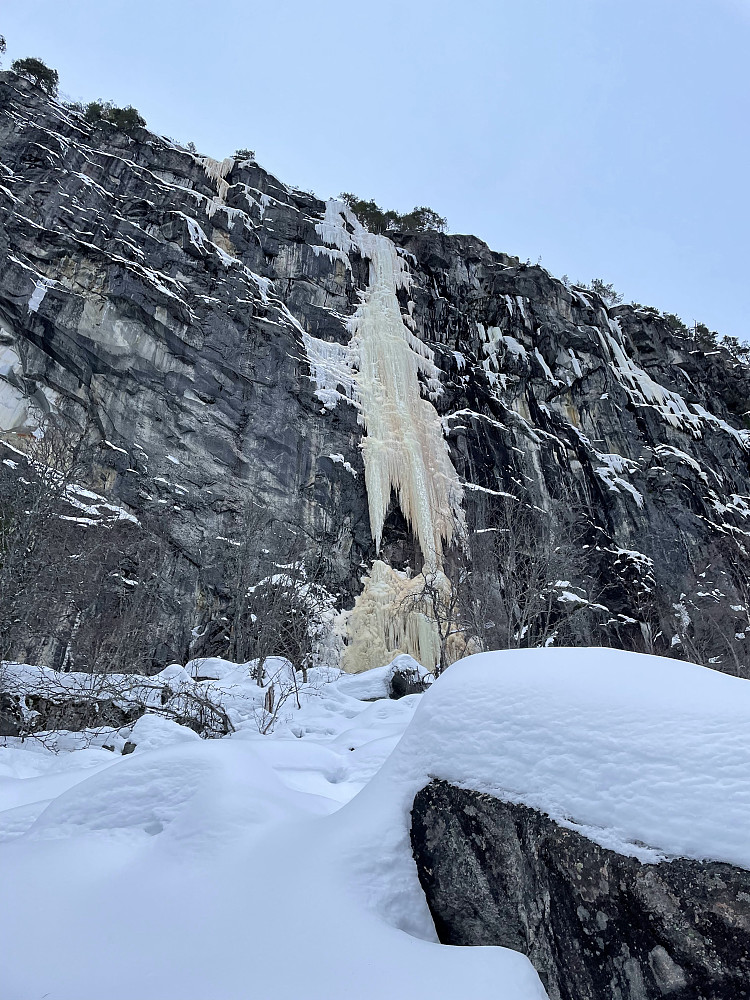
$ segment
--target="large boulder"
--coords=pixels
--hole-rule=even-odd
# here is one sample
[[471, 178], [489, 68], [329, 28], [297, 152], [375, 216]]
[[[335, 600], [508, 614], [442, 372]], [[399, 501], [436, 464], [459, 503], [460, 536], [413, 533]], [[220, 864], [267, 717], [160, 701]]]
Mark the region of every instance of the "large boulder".
[[527, 954], [553, 1000], [739, 1000], [750, 996], [750, 871], [724, 863], [675, 858], [651, 863], [604, 848], [571, 827], [561, 825], [540, 811], [435, 780], [416, 795], [412, 812], [411, 842], [418, 872], [441, 942], [454, 945], [501, 945]]

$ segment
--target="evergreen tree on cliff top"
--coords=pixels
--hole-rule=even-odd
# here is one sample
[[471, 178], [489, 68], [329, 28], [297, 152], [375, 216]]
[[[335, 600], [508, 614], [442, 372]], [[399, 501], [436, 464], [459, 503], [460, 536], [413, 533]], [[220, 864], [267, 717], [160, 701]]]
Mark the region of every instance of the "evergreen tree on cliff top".
[[49, 67], [40, 59], [32, 57], [15, 60], [11, 65], [11, 70], [24, 77], [43, 90], [51, 97], [56, 97], [58, 91], [59, 75], [57, 71]]

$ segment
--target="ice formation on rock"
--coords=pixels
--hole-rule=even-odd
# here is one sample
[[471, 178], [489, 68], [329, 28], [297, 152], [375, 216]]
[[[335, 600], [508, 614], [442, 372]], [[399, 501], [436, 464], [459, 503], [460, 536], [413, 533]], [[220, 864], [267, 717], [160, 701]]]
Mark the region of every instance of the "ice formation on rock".
[[229, 182], [225, 179], [231, 171], [235, 162], [233, 157], [227, 157], [220, 161], [208, 156], [200, 158], [203, 168], [209, 179], [213, 181], [216, 187], [217, 195], [207, 208], [207, 213], [210, 219], [218, 209], [225, 206], [226, 196], [230, 188]]
[[[422, 379], [430, 394], [441, 391], [432, 351], [410, 331], [399, 304], [398, 291], [409, 286], [410, 278], [404, 258], [389, 238], [368, 232], [341, 201], [328, 201], [324, 219], [315, 227], [322, 240], [342, 257], [356, 249], [369, 263], [369, 286], [348, 326], [353, 335], [347, 350], [333, 343], [321, 351], [321, 342], [303, 337], [321, 399], [328, 408], [341, 397], [332, 381], [347, 386], [346, 373], [352, 374], [353, 399], [366, 432], [361, 444], [372, 535], [379, 552], [385, 518], [393, 491], [420, 544], [425, 571], [437, 572], [449, 591], [451, 582], [440, 572], [444, 546], [463, 534], [462, 488], [450, 458], [441, 420], [431, 401], [422, 397]], [[432, 669], [440, 660], [440, 641], [434, 622], [419, 610], [414, 600], [426, 582], [422, 573], [412, 579], [376, 559], [346, 624], [349, 638], [342, 666], [353, 673], [389, 662], [398, 652], [407, 652]]]
[[355, 673], [388, 663], [399, 652], [407, 651], [431, 670], [439, 660], [440, 644], [434, 624], [423, 615], [415, 613], [409, 598], [425, 580], [421, 575], [412, 579], [392, 568], [380, 560], [376, 560], [364, 582], [365, 586], [348, 618], [347, 629], [350, 637], [342, 658], [342, 668], [348, 672]]
[[744, 450], [750, 450], [750, 431], [738, 430], [708, 411], [698, 403], [688, 404], [680, 394], [666, 388], [654, 380], [628, 356], [622, 344], [623, 337], [618, 320], [605, 316], [609, 330], [602, 329], [599, 334], [602, 345], [612, 361], [614, 372], [636, 406], [652, 406], [663, 420], [673, 427], [699, 439], [706, 425], [710, 425], [732, 436]]
[[[316, 388], [315, 396], [323, 403], [325, 409], [333, 409], [343, 397], [352, 402], [355, 390], [355, 374], [351, 366], [350, 353], [346, 347], [334, 341], [323, 341], [302, 330], [302, 338]], [[343, 387], [345, 391], [345, 396], [338, 388]]]
[[[388, 663], [405, 650], [432, 672], [440, 661], [441, 642], [430, 602], [423, 597], [426, 580], [422, 573], [412, 577], [389, 566], [381, 560], [375, 560], [347, 621], [349, 640], [342, 657], [342, 668], [349, 673], [358, 673]], [[446, 641], [448, 660], [452, 662], [467, 654], [467, 640], [460, 631], [455, 631]], [[449, 607], [452, 585], [446, 575], [440, 570], [429, 573], [429, 584], [445, 595], [444, 608]]]
[[425, 377], [432, 392], [440, 386], [431, 350], [406, 328], [396, 291], [408, 287], [410, 278], [404, 260], [388, 237], [368, 232], [342, 202], [328, 202], [325, 219], [315, 227], [324, 242], [345, 253], [355, 247], [370, 263], [369, 287], [349, 324], [353, 334], [349, 349], [356, 368], [355, 389], [360, 408], [359, 417], [367, 432], [362, 444], [372, 535], [379, 550], [384, 522], [391, 495], [395, 491], [402, 512], [418, 538], [426, 567], [441, 566], [443, 547], [463, 531], [462, 489], [448, 452], [439, 415], [430, 401], [422, 397], [420, 376]]
[[36, 313], [44, 298], [48, 288], [54, 283], [42, 277], [35, 281], [34, 289], [27, 305], [27, 311], [30, 313]]

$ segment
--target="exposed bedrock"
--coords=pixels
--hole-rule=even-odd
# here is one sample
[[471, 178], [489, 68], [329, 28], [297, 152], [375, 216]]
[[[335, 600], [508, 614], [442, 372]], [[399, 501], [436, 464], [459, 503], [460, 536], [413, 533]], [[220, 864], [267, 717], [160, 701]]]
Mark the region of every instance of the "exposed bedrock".
[[525, 953], [536, 968], [552, 1000], [737, 1000], [750, 996], [750, 872], [728, 864], [678, 858], [649, 864], [607, 849], [533, 809], [436, 780], [418, 793], [413, 804], [411, 840], [419, 875], [441, 942], [456, 945], [500, 945]]

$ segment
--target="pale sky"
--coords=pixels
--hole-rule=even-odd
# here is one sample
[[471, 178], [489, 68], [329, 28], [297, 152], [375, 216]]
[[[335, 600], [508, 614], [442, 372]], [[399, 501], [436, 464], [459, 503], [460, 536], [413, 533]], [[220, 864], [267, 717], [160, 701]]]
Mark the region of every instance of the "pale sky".
[[4, 0], [0, 25], [9, 47], [3, 66], [19, 56], [36, 55], [59, 71], [61, 94], [77, 99], [105, 98], [137, 107], [153, 129], [218, 158], [246, 146], [280, 179], [328, 198], [344, 190], [403, 211], [422, 203], [447, 216], [452, 232], [475, 233], [495, 249], [540, 261], [554, 274], [580, 281], [602, 276], [631, 300], [666, 309], [725, 333], [750, 340], [746, 295], [750, 234], [748, 167], [750, 116], [750, 0], [383, 0], [377, 3], [347, 3], [342, 0], [221, 0], [177, 3], [170, 0]]

